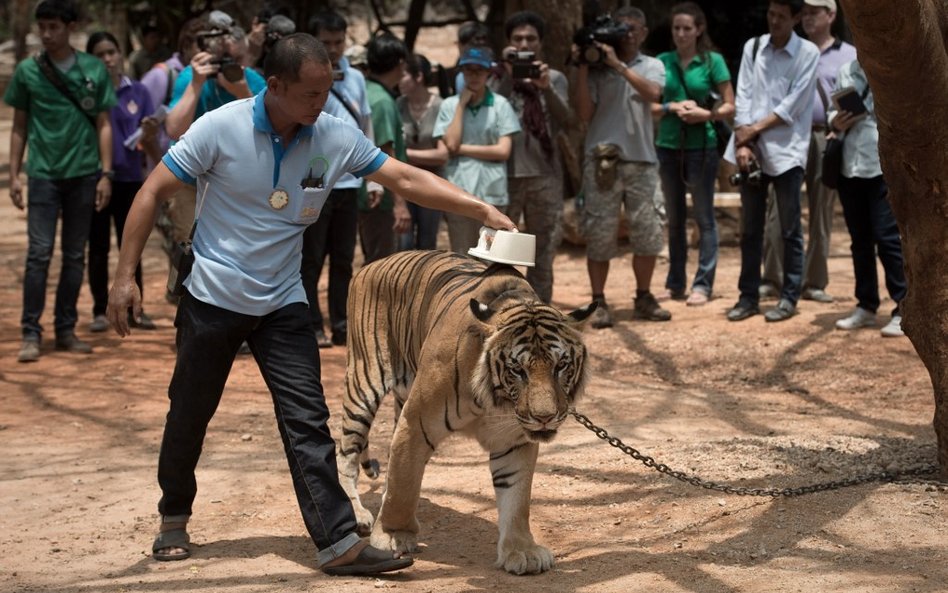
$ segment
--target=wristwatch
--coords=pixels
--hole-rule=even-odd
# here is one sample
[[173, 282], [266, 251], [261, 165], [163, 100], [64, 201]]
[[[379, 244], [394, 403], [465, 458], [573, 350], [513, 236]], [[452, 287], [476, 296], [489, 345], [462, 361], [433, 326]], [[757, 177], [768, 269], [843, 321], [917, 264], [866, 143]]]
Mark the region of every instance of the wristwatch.
[[114, 170], [111, 170], [107, 171], [102, 171], [102, 177], [104, 177], [110, 180], [110, 181], [114, 181], [115, 176], [115, 172]]

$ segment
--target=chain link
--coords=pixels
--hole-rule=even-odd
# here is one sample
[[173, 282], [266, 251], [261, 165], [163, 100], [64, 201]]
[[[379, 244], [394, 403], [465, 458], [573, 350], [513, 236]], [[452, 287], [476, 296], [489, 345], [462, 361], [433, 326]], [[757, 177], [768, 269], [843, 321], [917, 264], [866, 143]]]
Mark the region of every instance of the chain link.
[[610, 436], [606, 430], [595, 425], [589, 418], [573, 409], [571, 413], [578, 422], [604, 441], [648, 467], [668, 476], [695, 486], [730, 494], [742, 496], [777, 497], [794, 497], [812, 493], [834, 490], [874, 482], [890, 482], [905, 478], [916, 478], [935, 474], [939, 468], [934, 465], [924, 466], [902, 470], [878, 472], [841, 480], [820, 483], [792, 488], [758, 488], [738, 487], [703, 479], [671, 468], [665, 464], [657, 462], [650, 456], [642, 453], [615, 437]]

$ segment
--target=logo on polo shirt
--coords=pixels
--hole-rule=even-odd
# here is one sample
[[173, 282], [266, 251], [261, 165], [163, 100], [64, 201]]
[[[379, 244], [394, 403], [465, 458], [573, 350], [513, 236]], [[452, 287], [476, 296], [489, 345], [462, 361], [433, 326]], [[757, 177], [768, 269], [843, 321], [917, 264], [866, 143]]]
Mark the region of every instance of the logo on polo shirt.
[[289, 201], [289, 195], [284, 189], [275, 189], [270, 195], [268, 199], [270, 206], [276, 210], [281, 210], [286, 207]]

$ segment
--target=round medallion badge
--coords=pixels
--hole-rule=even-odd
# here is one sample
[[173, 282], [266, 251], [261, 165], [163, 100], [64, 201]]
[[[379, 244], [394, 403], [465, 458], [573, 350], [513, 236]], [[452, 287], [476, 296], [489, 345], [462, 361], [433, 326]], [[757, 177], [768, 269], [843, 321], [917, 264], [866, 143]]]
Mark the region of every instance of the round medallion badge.
[[93, 97], [85, 96], [80, 101], [80, 105], [84, 110], [89, 111], [95, 107], [95, 100]]
[[276, 189], [269, 195], [268, 201], [271, 207], [277, 210], [282, 210], [289, 203], [289, 195], [284, 189]]

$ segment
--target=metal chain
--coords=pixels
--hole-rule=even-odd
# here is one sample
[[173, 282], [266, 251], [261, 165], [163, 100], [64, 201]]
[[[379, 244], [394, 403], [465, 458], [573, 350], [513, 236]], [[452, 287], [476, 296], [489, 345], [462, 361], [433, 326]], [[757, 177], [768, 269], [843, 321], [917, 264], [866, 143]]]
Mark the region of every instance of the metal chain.
[[591, 431], [598, 437], [644, 465], [670, 477], [703, 488], [741, 496], [780, 497], [794, 497], [812, 493], [839, 489], [874, 482], [889, 482], [908, 477], [916, 478], [934, 474], [938, 471], [938, 467], [933, 465], [893, 471], [884, 471], [846, 479], [791, 488], [758, 488], [738, 487], [702, 479], [671, 468], [663, 463], [658, 463], [650, 456], [642, 453], [615, 437], [611, 437], [606, 430], [595, 425], [589, 418], [572, 409], [571, 413], [579, 423]]

